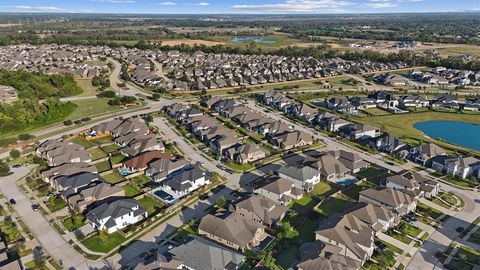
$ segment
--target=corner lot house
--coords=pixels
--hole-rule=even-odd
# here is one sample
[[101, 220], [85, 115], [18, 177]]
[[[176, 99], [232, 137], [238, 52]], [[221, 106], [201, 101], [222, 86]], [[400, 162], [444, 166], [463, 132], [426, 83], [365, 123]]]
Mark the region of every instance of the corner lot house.
[[210, 214], [202, 218], [198, 228], [199, 230], [199, 234], [218, 242], [231, 248], [244, 251], [245, 249], [255, 247], [269, 235], [265, 231], [265, 226], [242, 216], [235, 212], [221, 211], [214, 215]]
[[417, 198], [422, 197], [432, 198], [437, 196], [440, 189], [440, 184], [433, 180], [425, 177], [415, 172], [407, 171], [403, 171], [395, 175], [386, 178], [386, 187], [399, 190], [403, 190], [409, 194]]
[[416, 209], [417, 201], [414, 197], [402, 191], [389, 188], [385, 188], [377, 190], [370, 188], [365, 190], [360, 191], [359, 196], [359, 201], [373, 204], [382, 207], [391, 211], [401, 216], [413, 211]]
[[139, 222], [147, 217], [147, 211], [143, 208], [133, 199], [120, 199], [110, 203], [105, 203], [95, 208], [86, 215], [87, 220], [95, 230], [105, 230], [109, 233], [113, 233], [130, 225]]

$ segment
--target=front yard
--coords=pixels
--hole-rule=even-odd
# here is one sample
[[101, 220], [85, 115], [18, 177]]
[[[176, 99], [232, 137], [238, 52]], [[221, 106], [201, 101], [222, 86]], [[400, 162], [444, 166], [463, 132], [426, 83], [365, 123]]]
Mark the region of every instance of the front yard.
[[62, 222], [66, 229], [70, 231], [73, 231], [81, 227], [86, 224], [86, 220], [84, 215], [80, 213], [77, 213], [63, 220]]
[[165, 205], [163, 203], [156, 199], [150, 196], [146, 195], [142, 198], [137, 200], [140, 206], [141, 206], [147, 210], [149, 216], [155, 214], [161, 210]]
[[94, 252], [100, 252], [107, 253], [122, 243], [127, 239], [118, 232], [113, 232], [115, 233], [110, 234], [105, 238], [107, 239], [100, 239], [99, 236], [94, 236], [87, 239], [82, 242], [85, 246], [85, 247]]

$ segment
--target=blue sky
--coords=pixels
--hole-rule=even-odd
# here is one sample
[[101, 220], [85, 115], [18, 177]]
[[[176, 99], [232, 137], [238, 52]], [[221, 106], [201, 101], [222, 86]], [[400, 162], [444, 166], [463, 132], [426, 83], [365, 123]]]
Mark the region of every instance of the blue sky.
[[408, 12], [419, 12], [480, 11], [480, 0], [55, 0], [0, 0], [0, 12], [65, 12], [88, 13], [140, 13], [163, 14], [198, 14], [231, 13], [257, 13], [261, 14], [280, 13], [294, 14], [301, 13], [319, 14], [342, 13], [385, 13]]

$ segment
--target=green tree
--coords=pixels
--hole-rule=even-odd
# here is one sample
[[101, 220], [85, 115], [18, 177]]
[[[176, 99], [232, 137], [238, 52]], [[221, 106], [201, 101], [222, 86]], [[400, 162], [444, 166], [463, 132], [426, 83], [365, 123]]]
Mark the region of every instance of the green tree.
[[299, 233], [291, 224], [287, 222], [282, 222], [281, 225], [279, 234], [280, 238], [291, 239], [292, 239], [298, 236], [299, 234]]
[[220, 197], [216, 200], [215, 205], [219, 208], [225, 208], [227, 203], [225, 198], [222, 196]]
[[160, 99], [160, 94], [156, 93], [153, 93], [152, 95], [152, 99], [156, 101]]
[[101, 230], [98, 232], [98, 236], [101, 242], [104, 243], [105, 243], [109, 235], [107, 231], [104, 229], [105, 230]]
[[11, 174], [10, 167], [2, 160], [0, 160], [0, 176], [7, 176]]
[[19, 158], [21, 154], [18, 150], [14, 149], [12, 150], [11, 150], [9, 154], [11, 158], [15, 159]]

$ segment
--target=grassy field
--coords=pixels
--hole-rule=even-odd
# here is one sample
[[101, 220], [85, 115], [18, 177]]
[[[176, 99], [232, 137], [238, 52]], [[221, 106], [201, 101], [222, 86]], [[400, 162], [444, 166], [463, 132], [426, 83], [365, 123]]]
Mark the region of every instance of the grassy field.
[[82, 88], [83, 92], [79, 95], [77, 96], [94, 96], [97, 94], [98, 94], [97, 88], [92, 85], [92, 79], [75, 79], [75, 80], [80, 87]]
[[122, 243], [126, 240], [120, 233], [116, 232], [115, 233], [109, 234], [107, 238], [104, 240], [100, 240], [98, 236], [90, 237], [82, 243], [86, 246], [85, 247], [92, 251], [97, 252], [101, 252], [106, 253], [110, 251], [114, 248]]
[[114, 106], [107, 105], [108, 99], [102, 98], [94, 98], [90, 99], [87, 99], [71, 101], [77, 105], [77, 108], [64, 120], [75, 120], [80, 119], [84, 117], [89, 117], [106, 113], [111, 112], [122, 110], [122, 108]]
[[458, 149], [462, 149], [461, 147], [455, 146], [426, 136], [420, 131], [414, 128], [414, 124], [420, 122], [438, 120], [467, 122], [476, 124], [480, 124], [480, 118], [478, 115], [455, 113], [431, 112], [420, 112], [418, 113], [412, 113], [396, 115], [377, 116], [373, 116], [361, 118], [354, 118], [359, 122], [370, 124], [379, 127], [392, 134], [399, 137], [413, 139], [419, 141], [427, 141], [434, 142], [439, 145], [445, 147]]

